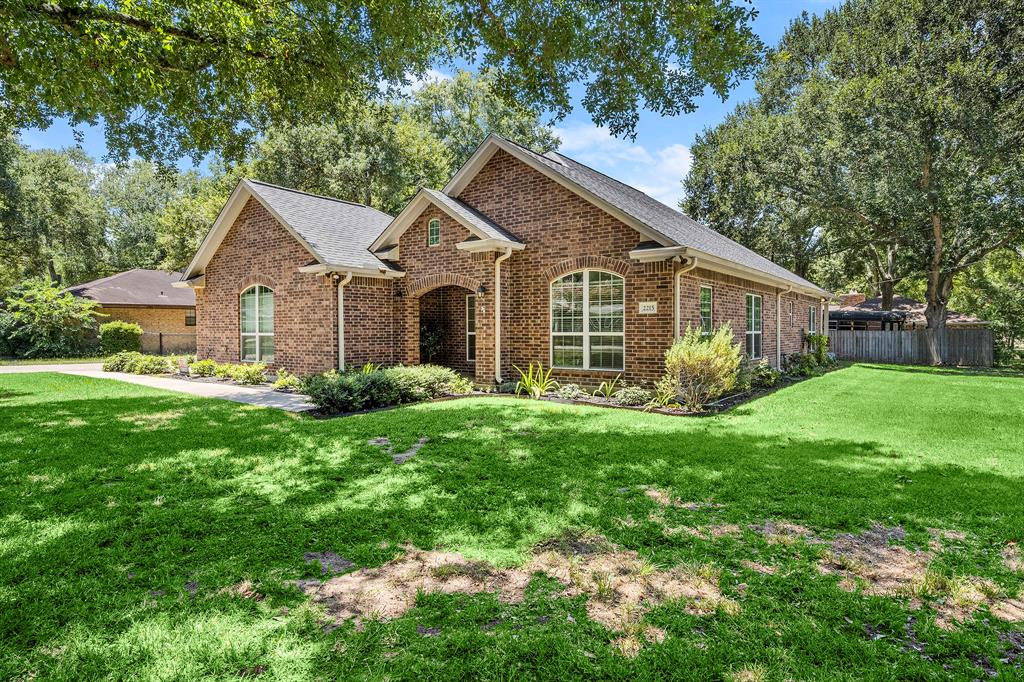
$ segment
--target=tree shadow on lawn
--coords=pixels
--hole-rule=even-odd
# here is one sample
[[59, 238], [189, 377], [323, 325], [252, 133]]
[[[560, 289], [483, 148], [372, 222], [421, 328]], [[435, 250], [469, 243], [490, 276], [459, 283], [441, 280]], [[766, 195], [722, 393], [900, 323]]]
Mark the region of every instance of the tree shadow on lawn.
[[[148, 624], [166, 638], [190, 621], [226, 623], [224, 633], [253, 628], [253, 656], [273, 657], [274, 642], [297, 644], [317, 632], [307, 618], [290, 633], [260, 631], [272, 605], [299, 608], [306, 600], [282, 582], [319, 573], [302, 559], [305, 552], [334, 551], [362, 566], [375, 566], [393, 558], [405, 542], [423, 548], [441, 547], [504, 565], [521, 562], [538, 542], [571, 527], [588, 527], [667, 566], [710, 559], [734, 567], [754, 549], [727, 539], [722, 549], [689, 535], [666, 536], [658, 515], [678, 524], [755, 524], [771, 518], [798, 522], [824, 533], [861, 529], [875, 521], [906, 526], [913, 540], [925, 543], [929, 526], [969, 531], [993, 543], [1014, 539], [1024, 525], [1019, 478], [943, 464], [926, 464], [871, 442], [746, 433], [729, 419], [689, 420], [507, 400], [453, 401], [322, 422], [275, 411], [180, 397], [73, 399], [4, 408], [0, 423], [13, 438], [0, 460], [0, 527], [4, 541], [0, 548], [0, 638], [22, 660], [40, 660], [32, 652], [51, 641], [98, 638], [100, 644], [129, 637], [125, 655], [132, 665], [148, 664], [130, 654], [133, 633]], [[430, 439], [416, 457], [401, 465], [368, 440], [385, 435], [402, 450], [425, 434]], [[722, 507], [663, 508], [643, 493], [651, 485], [685, 501], [711, 502]], [[221, 590], [248, 578], [270, 599], [260, 604], [225, 596]], [[196, 582], [194, 598], [184, 586]]]

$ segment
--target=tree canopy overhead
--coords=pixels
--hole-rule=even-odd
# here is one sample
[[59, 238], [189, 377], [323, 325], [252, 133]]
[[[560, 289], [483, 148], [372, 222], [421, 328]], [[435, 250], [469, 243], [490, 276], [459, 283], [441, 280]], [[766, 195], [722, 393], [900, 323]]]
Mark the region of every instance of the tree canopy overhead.
[[136, 152], [147, 159], [198, 158], [214, 150], [229, 158], [240, 158], [250, 140], [273, 125], [325, 123], [390, 87], [397, 87], [426, 74], [433, 65], [470, 62], [494, 73], [494, 90], [505, 100], [563, 116], [571, 110], [571, 87], [581, 83], [584, 89], [583, 105], [597, 123], [617, 134], [632, 134], [641, 106], [667, 116], [693, 110], [695, 99], [708, 88], [722, 96], [754, 67], [761, 46], [749, 25], [756, 12], [746, 0], [695, 0], [687, 3], [641, 0], [624, 3], [552, 0], [394, 0], [368, 2], [349, 0], [6, 0], [0, 6], [0, 127], [45, 127], [56, 117], [65, 117], [75, 124], [105, 121], [108, 148], [116, 159]]

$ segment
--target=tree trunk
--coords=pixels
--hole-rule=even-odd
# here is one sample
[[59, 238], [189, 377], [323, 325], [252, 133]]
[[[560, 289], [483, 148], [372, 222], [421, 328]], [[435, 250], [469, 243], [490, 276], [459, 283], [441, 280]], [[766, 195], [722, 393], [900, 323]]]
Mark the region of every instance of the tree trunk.
[[888, 311], [892, 310], [894, 294], [894, 289], [895, 285], [893, 281], [889, 280], [884, 280], [879, 283], [879, 289], [881, 297], [881, 306], [882, 310]]
[[53, 283], [57, 284], [61, 284], [61, 277], [57, 272], [55, 268], [54, 262], [52, 258], [47, 260], [47, 268], [50, 279]]

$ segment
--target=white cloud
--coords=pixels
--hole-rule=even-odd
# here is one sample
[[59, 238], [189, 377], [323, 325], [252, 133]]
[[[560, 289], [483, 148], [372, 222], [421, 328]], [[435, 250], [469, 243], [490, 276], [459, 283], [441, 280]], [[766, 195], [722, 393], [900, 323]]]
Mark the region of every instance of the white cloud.
[[691, 169], [692, 157], [689, 148], [681, 144], [672, 144], [659, 149], [649, 150], [643, 145], [616, 138], [604, 128], [589, 124], [580, 124], [553, 129], [562, 142], [559, 151], [576, 160], [634, 187], [673, 208], [678, 208], [678, 203], [683, 196], [681, 182]]

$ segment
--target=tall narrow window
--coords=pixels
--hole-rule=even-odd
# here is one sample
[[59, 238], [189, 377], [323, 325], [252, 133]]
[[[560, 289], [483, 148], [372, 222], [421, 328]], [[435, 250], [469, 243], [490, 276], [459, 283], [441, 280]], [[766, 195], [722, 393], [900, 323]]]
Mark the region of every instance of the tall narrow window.
[[624, 279], [610, 272], [585, 270], [567, 275], [551, 283], [552, 365], [561, 368], [620, 370], [624, 369]]
[[700, 286], [700, 294], [699, 298], [700, 312], [701, 330], [703, 334], [711, 334], [713, 331], [713, 291], [711, 286], [705, 285]]
[[258, 284], [244, 291], [240, 297], [241, 360], [245, 362], [259, 362], [274, 363], [273, 313], [273, 291], [267, 287]]
[[475, 295], [470, 294], [466, 296], [466, 335], [467, 361], [472, 362], [476, 361], [476, 324]]
[[431, 219], [428, 224], [428, 246], [434, 246], [440, 243], [440, 219]]
[[762, 355], [762, 296], [753, 294], [746, 294], [746, 315], [747, 319], [746, 332], [746, 353], [749, 359], [759, 359]]
[[813, 306], [808, 306], [808, 333], [815, 333], [817, 329], [817, 309]]
[[790, 327], [793, 327], [795, 323], [794, 303], [791, 299], [789, 302], [789, 319]]

